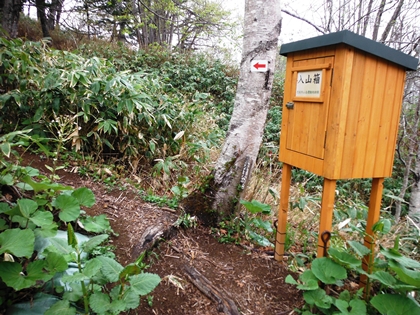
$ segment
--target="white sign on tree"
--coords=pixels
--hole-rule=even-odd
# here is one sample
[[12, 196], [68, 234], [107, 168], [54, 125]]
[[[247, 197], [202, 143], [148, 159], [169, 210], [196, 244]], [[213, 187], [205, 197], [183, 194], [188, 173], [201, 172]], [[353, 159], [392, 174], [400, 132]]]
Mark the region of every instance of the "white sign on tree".
[[252, 60], [251, 63], [251, 72], [267, 72], [268, 70], [268, 60]]

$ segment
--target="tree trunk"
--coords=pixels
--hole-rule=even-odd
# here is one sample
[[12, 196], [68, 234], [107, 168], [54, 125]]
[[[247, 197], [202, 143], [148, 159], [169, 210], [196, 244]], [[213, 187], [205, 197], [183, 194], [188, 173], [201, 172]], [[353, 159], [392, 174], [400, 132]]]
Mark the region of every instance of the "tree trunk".
[[363, 27], [361, 35], [364, 36], [366, 36], [366, 33], [369, 22], [369, 20], [372, 10], [373, 0], [369, 0], [369, 2], [366, 14], [364, 18]]
[[382, 34], [380, 41], [380, 42], [385, 43], [386, 40], [393, 26], [395, 25], [396, 21], [400, 14], [402, 7], [404, 3], [404, 0], [399, 0], [399, 2], [391, 18]]
[[386, 0], [382, 0], [380, 5], [378, 9], [377, 15], [376, 15], [374, 27], [373, 31], [372, 40], [376, 41], [377, 39], [381, 21], [382, 19], [382, 14], [383, 14], [386, 3]]
[[417, 228], [419, 228], [420, 230], [420, 146], [418, 146], [414, 171], [414, 182], [411, 190], [411, 194], [409, 206], [409, 216], [412, 220], [412, 222], [416, 224]]
[[363, 4], [363, 0], [359, 0], [358, 9], [358, 15], [357, 22], [356, 33], [359, 34], [360, 34], [362, 18]]
[[50, 4], [48, 6], [49, 8], [47, 16], [47, 26], [48, 30], [54, 30], [55, 28], [59, 23], [60, 18], [63, 6], [63, 4], [64, 0], [52, 0]]
[[[239, 200], [241, 191], [245, 189], [250, 174], [255, 163], [262, 139], [271, 93], [276, 57], [278, 53], [278, 39], [281, 28], [281, 13], [280, 0], [266, 0], [262, 1], [246, 0], [245, 6], [244, 33], [243, 49], [240, 72], [233, 112], [224, 145], [214, 168], [212, 177], [203, 196], [198, 193], [191, 194], [184, 202], [184, 209], [188, 212], [195, 214], [205, 223], [214, 224], [233, 213], [236, 205]], [[267, 61], [266, 72], [254, 72], [252, 66], [258, 60]]]
[[[401, 136], [397, 144], [397, 151], [398, 157], [404, 166], [404, 173], [402, 181], [402, 185], [398, 196], [400, 200], [396, 200], [395, 219], [396, 223], [398, 223], [400, 219], [402, 210], [402, 203], [405, 196], [406, 192], [411, 184], [410, 179], [410, 175], [414, 172], [412, 166], [418, 159], [418, 153], [416, 159], [416, 148], [418, 148], [418, 127], [420, 123], [420, 100], [413, 95], [409, 95], [404, 98], [404, 104], [408, 104], [403, 107], [403, 114], [400, 123]], [[412, 91], [416, 76], [415, 74], [412, 78], [407, 78], [406, 91]], [[407, 113], [413, 112], [412, 117], [407, 117]], [[415, 101], [416, 103], [416, 107], [414, 107]]]
[[415, 117], [414, 132], [413, 137], [410, 141], [416, 141], [417, 151], [414, 155], [414, 169], [412, 170], [413, 178], [413, 184], [411, 189], [411, 193], [409, 205], [409, 216], [414, 224], [416, 224], [417, 228], [420, 229], [420, 145], [418, 139], [418, 135], [420, 115], [420, 99], [417, 102], [417, 107], [415, 110]]
[[50, 37], [49, 29], [48, 28], [47, 23], [46, 10], [45, 12], [46, 7], [45, 0], [37, 0], [35, 1], [36, 5], [38, 18], [40, 22], [43, 35], [43, 37]]
[[58, 26], [60, 22], [61, 16], [63, 9], [64, 0], [58, 0], [57, 9], [55, 24], [57, 26]]
[[138, 47], [141, 48], [141, 36], [139, 27], [140, 23], [139, 24], [138, 16], [140, 16], [140, 11], [138, 6], [136, 0], [133, 0], [131, 4], [132, 8], [132, 14], [136, 24], [134, 28], [136, 36]]
[[22, 0], [2, 0], [3, 5], [1, 14], [2, 22], [2, 27], [6, 33], [5, 35], [12, 38], [16, 38], [18, 34], [18, 29], [19, 15], [22, 10], [23, 3]]
[[409, 184], [409, 179], [411, 172], [411, 167], [413, 159], [411, 155], [413, 150], [413, 144], [414, 143], [410, 142], [408, 152], [407, 160], [405, 164], [405, 168], [403, 177], [402, 184], [399, 195], [398, 196], [400, 200], [396, 200], [395, 213], [394, 218], [396, 223], [398, 223], [401, 217], [402, 207], [402, 201], [408, 188]]
[[327, 0], [326, 2], [327, 10], [328, 10], [327, 14], [328, 14], [326, 18], [328, 18], [328, 21], [326, 27], [326, 31], [327, 33], [331, 32], [331, 24], [333, 20], [333, 13], [332, 15], [333, 5], [332, 0]]

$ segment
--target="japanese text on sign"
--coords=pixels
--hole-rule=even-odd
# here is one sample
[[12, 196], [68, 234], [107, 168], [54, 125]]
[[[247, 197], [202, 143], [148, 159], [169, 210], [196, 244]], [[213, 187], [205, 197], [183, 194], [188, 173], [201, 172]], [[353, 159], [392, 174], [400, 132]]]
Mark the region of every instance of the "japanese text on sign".
[[298, 72], [297, 75], [296, 93], [296, 97], [321, 97], [322, 70], [316, 70], [314, 71], [306, 71]]

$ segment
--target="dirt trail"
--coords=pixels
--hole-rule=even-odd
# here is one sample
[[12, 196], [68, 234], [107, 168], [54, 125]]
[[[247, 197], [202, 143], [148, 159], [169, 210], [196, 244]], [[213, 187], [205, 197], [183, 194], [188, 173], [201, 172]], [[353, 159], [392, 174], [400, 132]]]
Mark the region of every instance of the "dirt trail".
[[[92, 190], [96, 198], [96, 204], [85, 211], [91, 215], [107, 214], [113, 229], [118, 235], [111, 238], [116, 250], [117, 259], [124, 265], [135, 261], [144, 249], [152, 250], [147, 258], [151, 266], [147, 271], [159, 274], [163, 280], [152, 293], [153, 298], [143, 298], [140, 307], [128, 314], [156, 315], [160, 314], [189, 315], [196, 314], [205, 315], [222, 314], [224, 302], [234, 304], [239, 314], [278, 314], [292, 314], [295, 307], [299, 307], [302, 303], [301, 295], [292, 286], [285, 284], [284, 280], [288, 273], [286, 264], [274, 261], [273, 257], [257, 250], [248, 250], [238, 245], [219, 243], [209, 228], [199, 227], [185, 230], [172, 227], [179, 214], [169, 208], [163, 208], [144, 202], [136, 191], [131, 189], [110, 191], [107, 187], [98, 183], [87, 177], [81, 177], [76, 171], [76, 167], [58, 171], [61, 183], [75, 187], [86, 187]], [[45, 163], [38, 155], [26, 155], [24, 163], [48, 174]], [[199, 285], [191, 274], [191, 270], [198, 272], [202, 277], [201, 281], [207, 285]], [[208, 292], [204, 294], [206, 286], [219, 294], [219, 300]], [[155, 240], [159, 241], [151, 248]]]

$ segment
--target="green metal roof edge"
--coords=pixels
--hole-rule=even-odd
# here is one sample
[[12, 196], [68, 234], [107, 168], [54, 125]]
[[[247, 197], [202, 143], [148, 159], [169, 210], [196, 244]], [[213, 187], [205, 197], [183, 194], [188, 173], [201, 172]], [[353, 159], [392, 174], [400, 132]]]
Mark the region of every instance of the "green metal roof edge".
[[282, 45], [280, 49], [280, 55], [287, 56], [288, 53], [327, 46], [343, 43], [356, 48], [360, 50], [382, 58], [404, 67], [408, 70], [417, 70], [418, 63], [418, 59], [380, 43], [359, 35], [347, 30], [337, 32], [319, 36]]

